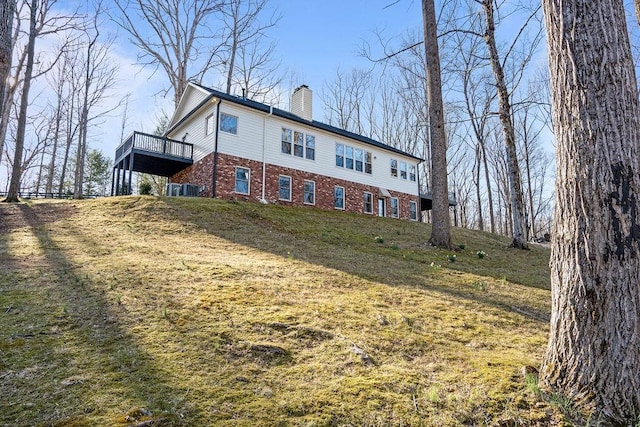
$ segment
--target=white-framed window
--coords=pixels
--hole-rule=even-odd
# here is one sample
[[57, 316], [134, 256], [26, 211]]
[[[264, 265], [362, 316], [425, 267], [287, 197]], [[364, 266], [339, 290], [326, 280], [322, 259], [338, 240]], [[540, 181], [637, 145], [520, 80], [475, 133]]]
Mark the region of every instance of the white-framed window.
[[408, 179], [407, 178], [407, 163], [403, 161], [401, 161], [400, 164], [400, 178], [404, 180]]
[[400, 217], [399, 216], [399, 205], [398, 198], [390, 198], [390, 203], [391, 217], [396, 218]]
[[235, 192], [242, 194], [249, 194], [250, 186], [249, 188], [250, 180], [250, 169], [242, 167], [235, 167]]
[[339, 167], [344, 167], [344, 145], [342, 144], [336, 143], [336, 166]]
[[293, 155], [297, 157], [304, 157], [304, 134], [300, 132], [296, 131], [294, 131], [294, 146]]
[[364, 208], [363, 206], [364, 213], [369, 214], [373, 214], [373, 194], [369, 192], [364, 192], [364, 198], [363, 196], [364, 202]]
[[340, 143], [336, 143], [336, 148], [335, 152], [336, 156], [336, 166], [341, 167], [359, 172], [363, 172], [368, 174], [372, 174], [372, 153], [364, 150]]
[[305, 158], [309, 160], [315, 160], [315, 136], [311, 135], [295, 130], [282, 127], [281, 148], [281, 153], [301, 158]]
[[417, 221], [418, 217], [417, 216], [417, 202], [413, 201], [409, 201], [409, 206], [410, 220]]
[[206, 117], [205, 122], [205, 135], [208, 136], [214, 133], [214, 127], [215, 119], [213, 114], [211, 114]]
[[313, 181], [306, 180], [304, 181], [303, 192], [303, 198], [304, 204], [314, 205], [315, 203], [315, 182]]
[[291, 129], [283, 128], [282, 127], [281, 148], [281, 152], [285, 154], [289, 154], [289, 156], [292, 152], [292, 142], [293, 134]]
[[363, 150], [355, 148], [357, 149], [354, 150], [355, 156], [355, 170], [361, 172], [365, 171], [364, 170], [364, 154]]
[[409, 169], [409, 180], [413, 182], [417, 181], [416, 180], [416, 167], [415, 165], [411, 165]]
[[306, 146], [305, 157], [310, 160], [315, 160], [315, 136], [307, 134], [306, 137]]
[[291, 177], [282, 175], [279, 175], [279, 184], [278, 195], [280, 200], [287, 201], [291, 201]]
[[238, 117], [225, 113], [220, 113], [220, 131], [232, 134], [237, 135], [238, 129]]
[[334, 207], [337, 209], [344, 210], [345, 208], [345, 191], [344, 187], [339, 186], [335, 186], [334, 189]]
[[391, 159], [390, 162], [390, 168], [391, 176], [396, 177], [398, 176], [398, 161], [395, 159]]
[[370, 174], [372, 174], [372, 156], [371, 152], [365, 152], [365, 173]]
[[349, 146], [345, 146], [345, 168], [348, 169], [354, 169], [354, 158], [353, 160], [354, 151], [353, 147]]

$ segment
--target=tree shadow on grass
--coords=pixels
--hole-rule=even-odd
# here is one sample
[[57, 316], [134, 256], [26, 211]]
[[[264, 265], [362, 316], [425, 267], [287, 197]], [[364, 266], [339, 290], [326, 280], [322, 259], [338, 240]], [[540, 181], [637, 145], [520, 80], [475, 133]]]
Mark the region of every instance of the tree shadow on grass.
[[[167, 374], [156, 360], [142, 348], [126, 326], [120, 323], [120, 308], [107, 300], [104, 290], [76, 268], [75, 264], [51, 236], [47, 224], [58, 219], [78, 214], [70, 205], [11, 205], [11, 221], [3, 221], [3, 233], [27, 227], [35, 237], [43, 255], [31, 255], [29, 260], [16, 260], [8, 253], [6, 238], [0, 241], [0, 258], [4, 267], [0, 273], [1, 299], [5, 315], [14, 315], [1, 342], [0, 379], [0, 421], [17, 425], [49, 424], [62, 425], [89, 425], [99, 418], [105, 425], [130, 425], [149, 420], [155, 426], [186, 425], [201, 417], [180, 396], [186, 396], [187, 390], [178, 389], [166, 381]], [[16, 289], [10, 285], [12, 275], [20, 275], [22, 280], [31, 281], [31, 285]], [[97, 247], [101, 244], [85, 236], [78, 236], [83, 238], [85, 249]]]
[[[297, 234], [278, 220], [274, 221], [267, 210], [273, 207], [258, 205], [254, 203], [211, 201], [209, 216], [191, 209], [188, 204], [168, 199], [169, 206], [180, 206], [181, 219], [190, 222], [211, 234], [229, 241], [281, 256], [290, 257], [337, 270], [376, 282], [397, 287], [418, 288], [493, 307], [520, 315], [532, 321], [547, 325], [550, 315], [546, 307], [533, 303], [531, 298], [520, 287], [511, 293], [494, 293], [487, 290], [484, 282], [455, 285], [446, 282], [446, 277], [467, 274], [453, 266], [446, 275], [439, 275], [435, 270], [449, 266], [426, 263], [424, 258], [413, 260], [402, 257], [402, 250], [386, 249], [380, 250], [372, 238], [369, 246], [328, 238], [318, 233]], [[387, 219], [354, 217], [354, 227], [372, 227], [369, 234], [374, 235]], [[347, 257], [335, 256], [336, 244], [349, 248], [343, 252]], [[212, 225], [210, 215], [216, 215], [215, 224], [225, 224], [224, 228]], [[531, 292], [539, 292], [540, 289], [531, 287]], [[398, 222], [394, 221], [392, 226], [397, 226]]]

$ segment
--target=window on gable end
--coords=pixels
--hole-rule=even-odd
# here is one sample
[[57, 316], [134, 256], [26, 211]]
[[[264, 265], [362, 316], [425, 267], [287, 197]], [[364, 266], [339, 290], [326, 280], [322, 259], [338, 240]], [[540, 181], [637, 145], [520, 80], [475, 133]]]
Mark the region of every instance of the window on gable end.
[[239, 117], [224, 113], [220, 113], [220, 131], [232, 134], [237, 135], [238, 129], [238, 118]]

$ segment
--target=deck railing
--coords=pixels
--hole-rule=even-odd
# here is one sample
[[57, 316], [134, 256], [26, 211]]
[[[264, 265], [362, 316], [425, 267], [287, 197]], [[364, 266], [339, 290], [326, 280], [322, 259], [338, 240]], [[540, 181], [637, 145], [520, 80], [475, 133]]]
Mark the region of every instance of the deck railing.
[[134, 131], [116, 150], [116, 159], [120, 159], [123, 155], [133, 149], [146, 151], [187, 159], [193, 159], [193, 144], [183, 142], [140, 132]]

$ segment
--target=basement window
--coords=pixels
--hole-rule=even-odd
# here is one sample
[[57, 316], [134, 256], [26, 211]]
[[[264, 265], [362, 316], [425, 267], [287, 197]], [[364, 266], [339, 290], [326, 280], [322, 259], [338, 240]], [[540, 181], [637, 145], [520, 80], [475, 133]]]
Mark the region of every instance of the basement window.
[[391, 198], [390, 201], [391, 217], [396, 218], [400, 217], [399, 216], [399, 207], [398, 198]]
[[314, 205], [315, 203], [315, 182], [306, 180], [304, 181], [303, 194], [303, 198], [304, 204]]
[[410, 220], [417, 221], [417, 203], [414, 201], [410, 201], [409, 204]]
[[291, 177], [282, 175], [279, 175], [279, 199], [285, 201], [291, 201]]
[[345, 209], [345, 191], [344, 187], [339, 186], [335, 186], [337, 187], [334, 187], [334, 206], [336, 209], [343, 210]]
[[369, 192], [364, 192], [364, 213], [371, 214], [373, 214], [373, 194]]
[[235, 192], [237, 193], [249, 195], [249, 189], [250, 169], [241, 167], [236, 167], [235, 172]]

